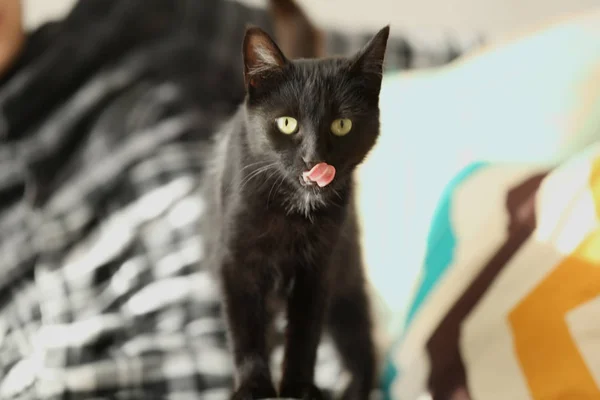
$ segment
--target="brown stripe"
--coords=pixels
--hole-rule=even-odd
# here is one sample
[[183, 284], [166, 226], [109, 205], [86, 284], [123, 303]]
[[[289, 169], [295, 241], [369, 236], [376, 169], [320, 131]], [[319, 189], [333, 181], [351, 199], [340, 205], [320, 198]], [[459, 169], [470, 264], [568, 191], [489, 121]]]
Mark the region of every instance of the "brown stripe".
[[479, 301], [499, 273], [507, 263], [532, 233], [536, 226], [535, 215], [535, 195], [541, 182], [547, 174], [545, 173], [530, 177], [518, 186], [510, 190], [507, 196], [506, 205], [510, 220], [508, 228], [508, 237], [496, 253], [450, 310], [431, 337], [426, 345], [431, 363], [431, 371], [428, 385], [434, 400], [448, 400], [456, 389], [466, 387], [466, 381], [465, 370], [459, 350], [459, 340], [460, 326], [465, 318]]

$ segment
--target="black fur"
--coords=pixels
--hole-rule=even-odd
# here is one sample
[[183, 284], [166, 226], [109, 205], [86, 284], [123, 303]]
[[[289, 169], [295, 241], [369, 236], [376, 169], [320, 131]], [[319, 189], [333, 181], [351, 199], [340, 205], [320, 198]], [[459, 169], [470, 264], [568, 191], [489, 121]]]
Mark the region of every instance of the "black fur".
[[[354, 207], [352, 173], [374, 145], [379, 134], [379, 98], [383, 60], [390, 27], [385, 27], [355, 57], [289, 61], [267, 34], [258, 28], [248, 28], [244, 42], [244, 63], [247, 94], [245, 102], [217, 139], [209, 182], [212, 249], [211, 257], [219, 269], [230, 337], [237, 374], [236, 390], [232, 398], [242, 400], [272, 397], [317, 399], [322, 396], [313, 381], [316, 352], [323, 326], [329, 330], [345, 364], [353, 378], [344, 398], [361, 400], [367, 398], [375, 383], [376, 368], [369, 300], [367, 296]], [[288, 319], [283, 377], [278, 392], [272, 382], [268, 362], [268, 333], [273, 315], [273, 300], [282, 300]], [[334, 165], [337, 171], [334, 181], [326, 187], [308, 186], [300, 182], [302, 173], [321, 161]], [[275, 120], [283, 115], [298, 119], [299, 130], [291, 135], [283, 135], [277, 128]], [[338, 118], [350, 118], [353, 124], [351, 132], [342, 138], [330, 133], [331, 122]]]

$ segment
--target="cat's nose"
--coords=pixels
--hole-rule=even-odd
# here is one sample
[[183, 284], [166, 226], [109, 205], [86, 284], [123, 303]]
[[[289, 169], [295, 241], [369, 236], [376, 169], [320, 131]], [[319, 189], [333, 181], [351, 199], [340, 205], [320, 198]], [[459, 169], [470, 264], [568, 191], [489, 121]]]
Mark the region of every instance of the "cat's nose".
[[307, 170], [310, 170], [321, 161], [317, 160], [314, 160], [310, 158], [304, 157], [302, 157], [302, 159], [305, 165]]

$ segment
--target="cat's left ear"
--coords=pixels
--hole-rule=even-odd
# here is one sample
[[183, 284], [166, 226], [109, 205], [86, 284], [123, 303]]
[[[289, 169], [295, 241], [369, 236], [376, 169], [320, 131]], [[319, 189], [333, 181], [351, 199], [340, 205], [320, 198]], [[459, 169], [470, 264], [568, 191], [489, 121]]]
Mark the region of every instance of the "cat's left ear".
[[249, 27], [246, 31], [243, 46], [244, 70], [244, 78], [246, 86], [256, 87], [260, 85], [261, 81], [271, 75], [280, 72], [288, 62], [286, 58], [277, 45], [269, 35], [261, 29], [257, 27]]
[[390, 28], [388, 24], [378, 32], [358, 53], [352, 60], [352, 69], [356, 72], [376, 78], [381, 81], [383, 70], [383, 65]]

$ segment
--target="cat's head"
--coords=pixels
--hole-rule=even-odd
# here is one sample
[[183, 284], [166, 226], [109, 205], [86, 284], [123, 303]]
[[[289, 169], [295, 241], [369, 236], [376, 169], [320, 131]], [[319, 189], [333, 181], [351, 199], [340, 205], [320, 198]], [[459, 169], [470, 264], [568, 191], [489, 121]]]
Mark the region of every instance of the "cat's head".
[[[244, 75], [247, 94], [245, 103], [249, 136], [248, 140], [250, 151], [258, 157], [275, 163], [279, 172], [295, 192], [290, 195], [297, 196], [299, 202], [310, 208], [334, 198], [339, 192], [350, 184], [353, 171], [364, 159], [375, 144], [379, 134], [379, 98], [384, 57], [389, 31], [388, 25], [376, 34], [366, 46], [353, 56], [336, 58], [288, 60], [268, 34], [256, 27], [248, 28], [243, 42]], [[332, 181], [318, 184], [305, 177], [314, 166], [319, 163], [334, 167], [335, 175]]]

